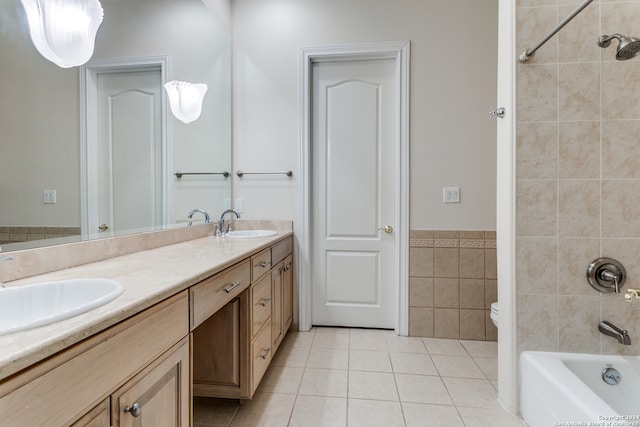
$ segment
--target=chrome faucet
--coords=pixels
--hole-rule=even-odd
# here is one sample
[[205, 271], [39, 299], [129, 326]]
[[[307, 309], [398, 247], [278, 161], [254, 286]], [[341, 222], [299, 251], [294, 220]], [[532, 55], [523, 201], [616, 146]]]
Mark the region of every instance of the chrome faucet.
[[599, 323], [598, 328], [600, 332], [606, 335], [616, 338], [620, 344], [627, 345], [631, 345], [631, 341], [627, 330], [622, 330], [617, 327], [611, 323], [607, 321], [603, 321]]
[[[187, 218], [192, 219], [192, 216], [196, 213], [200, 213], [204, 215], [205, 219], [205, 223], [207, 223], [207, 225], [210, 221], [210, 217], [208, 213], [204, 210], [200, 209], [193, 209], [188, 213]], [[192, 221], [188, 221], [190, 222], [186, 225], [190, 226], [192, 225]]]
[[230, 231], [231, 231], [231, 226], [230, 222], [225, 230], [225, 215], [228, 213], [232, 213], [237, 217], [235, 218], [240, 218], [240, 215], [236, 210], [232, 209], [227, 209], [221, 214], [219, 222], [220, 224], [220, 230], [221, 234], [224, 234]]
[[[0, 262], [6, 261], [13, 260], [13, 256], [7, 256], [3, 257], [0, 257]], [[5, 288], [5, 286], [0, 278], [0, 288]]]

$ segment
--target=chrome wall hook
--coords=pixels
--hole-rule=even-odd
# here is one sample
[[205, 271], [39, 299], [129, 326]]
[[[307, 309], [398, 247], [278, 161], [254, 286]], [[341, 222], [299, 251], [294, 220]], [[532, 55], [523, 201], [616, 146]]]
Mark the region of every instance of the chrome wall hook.
[[489, 119], [493, 119], [494, 117], [503, 118], [505, 117], [506, 113], [506, 109], [502, 107], [494, 110], [492, 106], [491, 108], [490, 106]]

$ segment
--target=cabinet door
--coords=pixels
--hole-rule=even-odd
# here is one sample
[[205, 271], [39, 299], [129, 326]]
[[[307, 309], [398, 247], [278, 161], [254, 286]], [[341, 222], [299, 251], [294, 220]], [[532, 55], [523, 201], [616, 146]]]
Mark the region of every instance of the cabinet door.
[[107, 398], [83, 416], [77, 421], [70, 426], [72, 427], [111, 427], [110, 418], [110, 400], [111, 399]]
[[272, 291], [272, 305], [271, 320], [273, 351], [275, 352], [283, 338], [284, 334], [282, 314], [282, 302], [283, 288], [282, 283], [283, 276], [284, 262], [281, 262], [274, 267], [271, 271]]
[[287, 332], [292, 323], [293, 317], [293, 259], [290, 254], [284, 261], [282, 276], [282, 307], [283, 329], [283, 336]]
[[189, 377], [189, 346], [188, 339], [184, 339], [118, 390], [112, 396], [112, 421], [115, 426], [128, 427], [174, 427], [179, 426], [186, 427], [190, 426], [191, 412], [191, 405]]

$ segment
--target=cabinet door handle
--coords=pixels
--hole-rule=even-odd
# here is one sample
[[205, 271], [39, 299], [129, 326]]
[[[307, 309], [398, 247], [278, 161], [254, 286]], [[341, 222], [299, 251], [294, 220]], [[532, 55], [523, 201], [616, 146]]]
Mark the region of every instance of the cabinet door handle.
[[266, 267], [271, 264], [271, 261], [264, 261], [259, 264], [262, 268]]
[[227, 293], [230, 293], [232, 290], [239, 286], [240, 286], [240, 281], [236, 281], [229, 286], [225, 288], [224, 287], [224, 291]]
[[271, 350], [271, 347], [268, 348], [264, 350], [264, 355], [263, 353], [260, 357], [265, 360], [266, 360], [266, 359], [268, 355]]
[[130, 413], [135, 417], [139, 417], [141, 414], [141, 405], [137, 403], [135, 403], [131, 406], [125, 406], [124, 411], [124, 413]]
[[288, 264], [284, 266], [283, 269], [286, 273], [287, 272], [290, 270], [290, 264]]
[[271, 298], [264, 298], [260, 303], [261, 306], [266, 307], [268, 305], [271, 300]]

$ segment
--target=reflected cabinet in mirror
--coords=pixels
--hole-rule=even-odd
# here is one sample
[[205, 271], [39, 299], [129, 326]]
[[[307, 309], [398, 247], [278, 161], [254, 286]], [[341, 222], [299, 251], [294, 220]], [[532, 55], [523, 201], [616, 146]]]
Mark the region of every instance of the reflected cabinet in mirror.
[[[231, 170], [230, 114], [231, 93], [230, 34], [212, 10], [201, 0], [102, 0], [104, 20], [97, 34], [94, 55], [85, 66], [66, 69], [58, 67], [41, 56], [32, 44], [23, 7], [19, 0], [0, 0], [0, 92], [0, 246], [6, 251], [164, 228], [187, 226], [187, 212], [196, 208], [206, 210], [214, 217], [223, 210], [224, 199], [230, 199], [230, 179], [221, 173]], [[199, 119], [187, 124], [179, 121], [171, 113], [163, 85], [172, 79], [208, 85]], [[208, 172], [217, 174], [175, 176], [176, 172]]]

